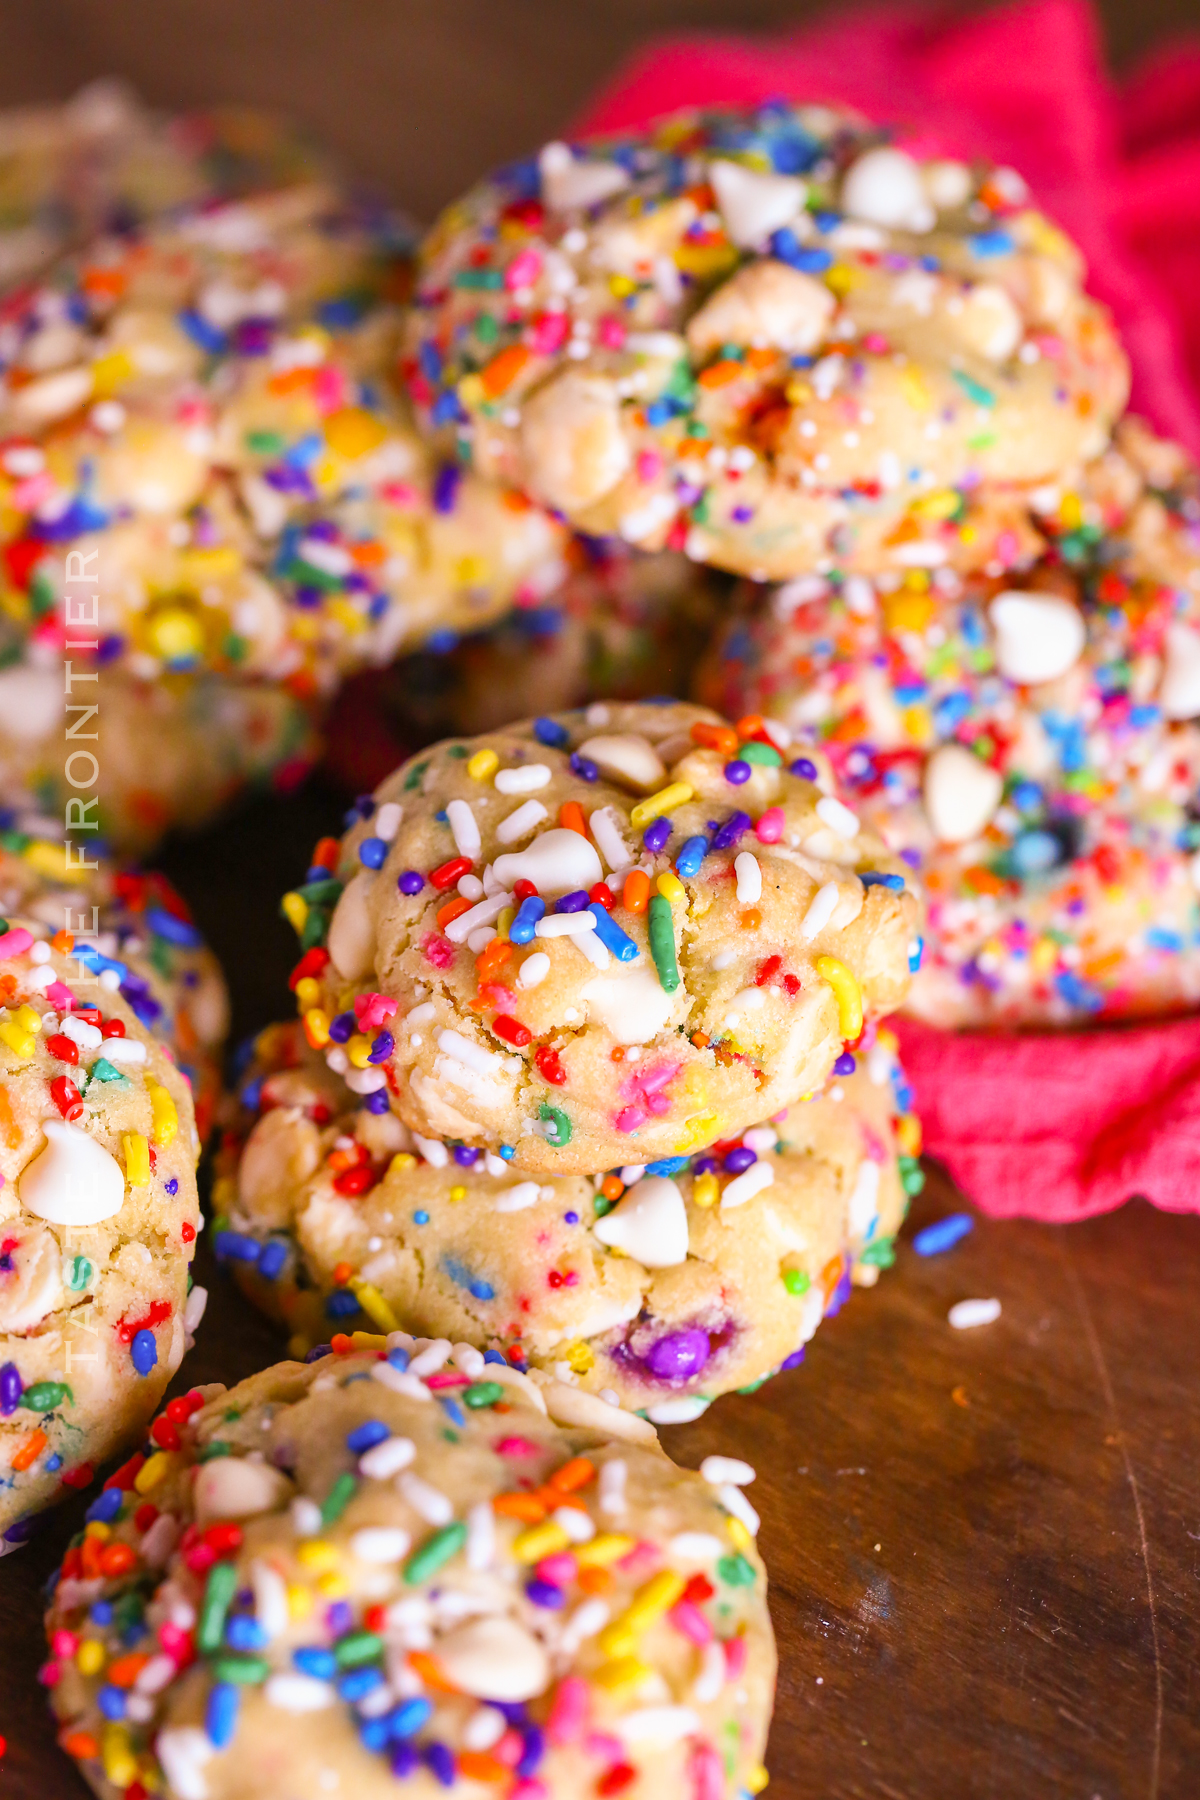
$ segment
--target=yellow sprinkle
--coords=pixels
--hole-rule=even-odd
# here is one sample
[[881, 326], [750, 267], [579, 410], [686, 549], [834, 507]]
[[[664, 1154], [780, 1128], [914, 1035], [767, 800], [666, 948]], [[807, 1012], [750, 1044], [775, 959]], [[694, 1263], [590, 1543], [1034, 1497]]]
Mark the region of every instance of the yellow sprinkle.
[[368, 1067], [371, 1047], [371, 1040], [361, 1033], [356, 1033], [350, 1037], [345, 1046], [346, 1053], [351, 1064], [355, 1067], [361, 1069]]
[[29, 845], [23, 854], [23, 859], [38, 872], [54, 879], [77, 883], [88, 879], [88, 871], [75, 861], [67, 863], [65, 846], [51, 844], [45, 841], [37, 840]]
[[314, 1608], [314, 1599], [311, 1589], [301, 1584], [292, 1583], [287, 1587], [287, 1597], [289, 1616], [293, 1621], [302, 1621], [310, 1616]]
[[231, 1176], [220, 1176], [213, 1180], [211, 1195], [212, 1208], [215, 1214], [225, 1214], [232, 1210], [238, 1198], [238, 1187], [236, 1179]]
[[146, 629], [150, 647], [159, 657], [168, 662], [185, 662], [197, 657], [204, 648], [204, 634], [202, 625], [195, 615], [184, 607], [176, 605], [163, 608], [149, 618]]
[[934, 743], [935, 731], [932, 715], [925, 705], [915, 704], [903, 709], [901, 716], [902, 727], [906, 740], [919, 747], [926, 747]]
[[90, 370], [96, 397], [103, 397], [113, 394], [123, 385], [134, 378], [138, 372], [136, 363], [127, 350], [117, 349], [102, 355], [92, 362]]
[[487, 582], [491, 573], [491, 567], [486, 558], [478, 553], [464, 554], [455, 560], [452, 571], [455, 582], [462, 587], [480, 586]]
[[630, 813], [630, 822], [633, 828], [640, 830], [655, 818], [681, 806], [694, 797], [694, 790], [689, 784], [677, 781], [635, 805]]
[[502, 941], [509, 941], [509, 931], [515, 915], [515, 909], [507, 907], [502, 910], [497, 919], [495, 927], [498, 939]]
[[693, 1187], [692, 1199], [695, 1205], [702, 1208], [709, 1208], [716, 1202], [719, 1192], [719, 1187], [715, 1174], [707, 1172], [696, 1177]]
[[641, 1686], [653, 1672], [650, 1666], [631, 1654], [606, 1663], [593, 1676], [594, 1681], [607, 1692], [619, 1696], [632, 1691]]
[[928, 520], [943, 521], [952, 517], [959, 510], [960, 497], [957, 491], [951, 488], [936, 490], [920, 497], [913, 502], [909, 509], [914, 516]]
[[580, 1375], [588, 1373], [594, 1365], [595, 1360], [593, 1352], [587, 1344], [580, 1339], [566, 1348], [565, 1358], [571, 1371]]
[[520, 1562], [533, 1563], [567, 1548], [571, 1541], [566, 1531], [552, 1520], [529, 1527], [518, 1534], [512, 1545], [512, 1553]]
[[177, 1460], [171, 1453], [159, 1451], [149, 1457], [137, 1474], [134, 1483], [136, 1490], [140, 1493], [148, 1493], [158, 1486], [167, 1478], [174, 1468]]
[[344, 1598], [350, 1593], [350, 1585], [346, 1577], [341, 1572], [329, 1571], [320, 1575], [316, 1582], [316, 1588], [323, 1598], [331, 1600]]
[[351, 1279], [350, 1286], [364, 1312], [386, 1333], [399, 1330], [401, 1325], [389, 1303], [377, 1287], [370, 1283]]
[[388, 1174], [409, 1171], [417, 1166], [417, 1158], [410, 1153], [399, 1152], [394, 1155], [389, 1165]]
[[79, 1645], [76, 1654], [76, 1664], [81, 1673], [87, 1676], [97, 1675], [104, 1667], [106, 1662], [105, 1646], [98, 1638], [84, 1639]]
[[325, 418], [323, 427], [326, 443], [334, 453], [348, 459], [357, 459], [376, 449], [388, 435], [383, 421], [362, 407], [346, 407], [338, 410]]
[[468, 776], [475, 781], [482, 782], [490, 778], [498, 768], [499, 758], [495, 750], [486, 748], [476, 752], [468, 761], [466, 766]]
[[1067, 530], [1076, 530], [1083, 524], [1083, 508], [1080, 496], [1074, 492], [1068, 492], [1062, 496], [1059, 508], [1059, 522]]
[[899, 1050], [899, 1041], [895, 1032], [887, 1027], [880, 1027], [876, 1034], [876, 1041], [881, 1048], [891, 1054], [896, 1055]]
[[625, 275], [617, 274], [611, 274], [608, 279], [610, 290], [616, 298], [621, 299], [625, 298], [637, 291], [637, 282]]
[[632, 1550], [636, 1541], [633, 1537], [622, 1533], [601, 1533], [588, 1542], [575, 1547], [576, 1560], [581, 1567], [602, 1567], [618, 1560]]
[[306, 1012], [316, 1007], [319, 1001], [321, 992], [320, 984], [314, 977], [303, 977], [296, 983], [295, 992], [298, 1006], [302, 1012]]
[[916, 369], [910, 366], [904, 369], [901, 376], [901, 387], [906, 400], [916, 411], [928, 411], [933, 404], [931, 392], [926, 382]]
[[209, 547], [191, 548], [180, 553], [177, 566], [183, 583], [197, 591], [210, 584], [239, 574], [244, 565], [244, 559], [234, 545], [217, 545]]
[[125, 1161], [127, 1182], [130, 1187], [136, 1187], [147, 1184], [150, 1178], [149, 1147], [146, 1137], [140, 1134], [123, 1134], [122, 1144]]
[[850, 265], [837, 265], [825, 272], [824, 279], [826, 284], [835, 295], [842, 296], [863, 284], [866, 275]]
[[675, 871], [668, 870], [656, 877], [656, 890], [673, 905], [678, 902], [687, 903], [687, 892]]
[[102, 1741], [102, 1759], [106, 1779], [119, 1789], [124, 1790], [137, 1778], [137, 1762], [131, 1750], [126, 1727], [111, 1721], [105, 1728]]
[[111, 1526], [101, 1521], [91, 1521], [85, 1527], [85, 1535], [97, 1541], [106, 1542], [112, 1538], [112, 1530]]
[[284, 915], [298, 935], [302, 932], [308, 916], [308, 904], [299, 893], [289, 892], [282, 898], [281, 907]]
[[41, 1031], [41, 1017], [29, 1004], [23, 1004], [16, 1010], [15, 1017], [18, 1023], [28, 1032], [35, 1035]]
[[886, 597], [883, 604], [884, 618], [887, 630], [894, 633], [903, 631], [922, 632], [929, 625], [937, 609], [937, 603], [927, 594], [922, 594], [909, 590], [902, 590]]
[[329, 1042], [329, 1029], [330, 1021], [326, 1012], [320, 1008], [312, 1007], [304, 1013], [304, 1023], [308, 1039], [314, 1048], [320, 1048]]
[[172, 1096], [164, 1085], [154, 1082], [149, 1084], [153, 1118], [153, 1132], [155, 1144], [162, 1147], [168, 1146], [176, 1137], [178, 1130], [178, 1113]]
[[831, 988], [838, 1007], [839, 1030], [844, 1040], [854, 1041], [863, 1029], [863, 1011], [861, 990], [854, 975], [839, 959], [823, 954], [815, 960], [816, 971]]
[[487, 397], [482, 379], [474, 372], [462, 377], [457, 386], [457, 394], [464, 407], [470, 410], [483, 404]]
[[296, 1559], [303, 1568], [315, 1570], [326, 1570], [337, 1566], [340, 1561], [340, 1554], [336, 1547], [328, 1541], [320, 1538], [310, 1538], [302, 1541], [296, 1548]]
[[386, 1349], [386, 1336], [381, 1334], [362, 1331], [355, 1331], [351, 1336], [351, 1342], [357, 1351], [377, 1351]]
[[349, 601], [337, 595], [326, 599], [325, 606], [326, 613], [352, 638], [368, 629], [366, 617]]
[[731, 1515], [726, 1521], [728, 1534], [735, 1547], [740, 1551], [744, 1551], [752, 1545], [754, 1539], [743, 1521]]
[[0, 1020], [0, 1040], [7, 1044], [18, 1058], [25, 1059], [32, 1057], [36, 1046], [34, 1037], [19, 1027], [13, 1019]]
[[767, 1770], [762, 1764], [756, 1764], [748, 1771], [745, 1780], [745, 1787], [750, 1794], [755, 1795], [761, 1792], [767, 1787], [770, 1778]]
[[466, 1196], [466, 1186], [456, 1185], [449, 1190], [449, 1197], [452, 1202], [458, 1202], [463, 1200]]
[[630, 1653], [639, 1638], [680, 1599], [687, 1584], [683, 1574], [668, 1569], [659, 1572], [643, 1585], [625, 1611], [600, 1634], [597, 1644], [606, 1655], [619, 1657]]
[[1044, 976], [1055, 968], [1059, 953], [1057, 944], [1053, 940], [1042, 937], [1034, 944], [1031, 954], [1031, 963], [1034, 973], [1039, 976]]
[[914, 1114], [903, 1115], [897, 1122], [896, 1129], [897, 1146], [902, 1154], [915, 1157], [920, 1155], [922, 1144], [922, 1132], [919, 1118]]

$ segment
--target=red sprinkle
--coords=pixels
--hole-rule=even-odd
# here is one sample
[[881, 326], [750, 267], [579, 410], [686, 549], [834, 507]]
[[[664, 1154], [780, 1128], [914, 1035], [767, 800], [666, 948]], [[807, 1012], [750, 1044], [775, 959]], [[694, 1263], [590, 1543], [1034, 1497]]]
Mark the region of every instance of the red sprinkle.
[[189, 1244], [195, 1240], [196, 1232], [195, 1227], [188, 1221], [184, 1221], [180, 1232], [182, 1243]]
[[447, 861], [432, 871], [427, 879], [435, 889], [443, 891], [453, 886], [465, 875], [471, 872], [472, 860], [464, 856], [458, 856]]
[[316, 976], [324, 970], [330, 961], [329, 953], [324, 947], [314, 946], [305, 952], [289, 977], [289, 987], [294, 991], [300, 980]]
[[509, 1015], [499, 1014], [493, 1019], [491, 1028], [496, 1035], [517, 1047], [524, 1047], [532, 1041], [532, 1034], [528, 1027]]
[[589, 901], [600, 904], [608, 911], [612, 911], [616, 903], [615, 897], [606, 882], [601, 881], [593, 885], [588, 891]]
[[376, 1185], [377, 1178], [373, 1169], [369, 1164], [359, 1164], [336, 1175], [333, 1184], [335, 1190], [344, 1195], [360, 1195]]
[[637, 1771], [632, 1765], [622, 1762], [610, 1766], [596, 1783], [596, 1793], [602, 1796], [610, 1796], [620, 1793], [636, 1779]]
[[567, 1083], [567, 1074], [558, 1052], [547, 1046], [542, 1046], [535, 1054], [534, 1062], [539, 1072], [546, 1081], [552, 1085], [561, 1086]]
[[78, 1065], [79, 1053], [78, 1045], [73, 1039], [63, 1034], [55, 1034], [46, 1039], [46, 1047], [50, 1054], [57, 1059], [73, 1065]]
[[68, 1076], [59, 1076], [52, 1079], [49, 1085], [52, 1099], [63, 1118], [69, 1121], [81, 1116], [84, 1109], [81, 1095], [75, 1083]]
[[101, 1026], [102, 1037], [106, 1039], [113, 1038], [123, 1038], [126, 1034], [124, 1022], [120, 1018], [112, 1017]]
[[513, 892], [518, 902], [530, 897], [539, 897], [538, 889], [534, 883], [524, 878], [520, 878], [515, 882]]

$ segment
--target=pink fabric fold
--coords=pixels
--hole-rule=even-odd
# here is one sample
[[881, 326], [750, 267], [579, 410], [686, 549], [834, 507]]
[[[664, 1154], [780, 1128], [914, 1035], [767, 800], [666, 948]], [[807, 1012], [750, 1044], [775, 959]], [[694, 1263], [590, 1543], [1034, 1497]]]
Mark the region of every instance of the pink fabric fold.
[[[848, 103], [872, 117], [919, 125], [922, 146], [932, 153], [987, 156], [1020, 169], [1040, 203], [1084, 248], [1092, 289], [1114, 309], [1135, 368], [1133, 406], [1200, 455], [1200, 39], [1159, 54], [1121, 91], [1105, 72], [1096, 20], [1084, 0], [1033, 0], [982, 16], [947, 18], [944, 11], [915, 6], [865, 11], [775, 39], [703, 35], [666, 39], [633, 58], [578, 120], [579, 135], [635, 128], [656, 117], [694, 105], [751, 103], [775, 97]], [[905, 1021], [900, 1034], [930, 1153], [942, 1161], [965, 1192], [990, 1213], [1066, 1221], [1112, 1208], [1137, 1193], [1170, 1210], [1200, 1211], [1200, 1019], [1051, 1036], [1000, 1037], [946, 1034]]]

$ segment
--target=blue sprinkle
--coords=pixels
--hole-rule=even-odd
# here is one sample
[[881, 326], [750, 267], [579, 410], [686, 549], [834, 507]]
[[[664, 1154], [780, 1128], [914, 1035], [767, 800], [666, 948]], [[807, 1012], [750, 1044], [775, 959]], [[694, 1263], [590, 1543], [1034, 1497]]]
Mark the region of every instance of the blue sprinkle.
[[432, 1704], [425, 1697], [417, 1696], [406, 1700], [396, 1707], [389, 1716], [390, 1733], [393, 1738], [407, 1738], [413, 1736], [427, 1723], [433, 1712]]
[[817, 778], [817, 766], [808, 758], [801, 757], [794, 760], [789, 766], [789, 772], [794, 776], [805, 779], [813, 780]]
[[974, 235], [970, 241], [974, 254], [980, 257], [987, 258], [1006, 255], [1012, 253], [1015, 247], [1013, 237], [1006, 231], [998, 228]]
[[217, 1231], [213, 1238], [213, 1250], [218, 1260], [232, 1260], [250, 1263], [257, 1261], [262, 1249], [258, 1240], [247, 1235], [230, 1231]]
[[646, 1175], [672, 1177], [688, 1167], [689, 1158], [685, 1156], [677, 1156], [660, 1159], [646, 1166]]
[[90, 1621], [99, 1626], [106, 1627], [112, 1622], [113, 1614], [113, 1604], [108, 1601], [97, 1601], [90, 1610]]
[[346, 1438], [346, 1445], [352, 1454], [361, 1455], [389, 1437], [390, 1433], [388, 1426], [379, 1420], [368, 1420], [350, 1432]]
[[724, 770], [725, 779], [732, 785], [741, 785], [749, 780], [752, 772], [751, 765], [740, 758], [736, 758], [725, 765]]
[[[713, 839], [712, 848], [716, 851], [722, 851], [732, 848], [752, 825], [749, 815], [740, 810], [734, 812], [717, 831]], [[744, 765], [748, 772], [750, 765]]]
[[865, 887], [882, 886], [894, 891], [903, 891], [905, 885], [904, 878], [898, 874], [875, 871], [866, 871], [859, 874], [860, 883]]
[[435, 1740], [426, 1745], [424, 1749], [424, 1760], [440, 1785], [448, 1789], [454, 1785], [456, 1780], [456, 1767], [454, 1755], [446, 1744]]
[[209, 1693], [205, 1715], [205, 1726], [210, 1740], [216, 1749], [221, 1750], [229, 1745], [236, 1732], [240, 1700], [238, 1688], [230, 1683], [216, 1683]]
[[494, 1349], [489, 1349], [484, 1351], [484, 1362], [502, 1366], [507, 1366], [507, 1360], [502, 1353]]
[[1182, 937], [1175, 931], [1154, 925], [1146, 930], [1146, 945], [1152, 949], [1176, 952], [1181, 952], [1184, 946]]
[[211, 354], [216, 354], [222, 351], [226, 341], [225, 334], [212, 324], [201, 314], [191, 309], [184, 309], [177, 313], [176, 320], [187, 336], [203, 350]]
[[430, 1216], [427, 1210], [419, 1209], [413, 1213], [413, 1220], [415, 1224], [422, 1226], [428, 1223]]
[[680, 851], [676, 860], [676, 871], [681, 878], [690, 879], [697, 875], [709, 848], [708, 839], [700, 834], [687, 839]]
[[389, 1364], [401, 1372], [407, 1371], [410, 1359], [409, 1353], [401, 1346], [397, 1345], [388, 1351], [386, 1358]]
[[917, 936], [914, 941], [909, 955], [908, 964], [910, 972], [914, 973], [920, 970], [924, 947], [923, 937]]
[[263, 1246], [257, 1260], [257, 1271], [265, 1280], [276, 1281], [282, 1273], [288, 1257], [288, 1244], [279, 1240], [273, 1240]]
[[604, 906], [598, 902], [593, 902], [588, 909], [595, 922], [596, 934], [600, 941], [619, 962], [632, 962], [639, 955], [637, 945], [615, 922]]
[[526, 1583], [525, 1592], [526, 1596], [534, 1605], [549, 1610], [560, 1610], [565, 1606], [567, 1597], [563, 1588], [535, 1577]]
[[442, 1408], [455, 1426], [462, 1428], [466, 1426], [466, 1418], [459, 1403], [452, 1396], [442, 1395], [441, 1400]]
[[229, 1647], [239, 1652], [250, 1653], [263, 1648], [269, 1641], [267, 1632], [257, 1619], [247, 1615], [239, 1614], [228, 1619], [225, 1634], [225, 1640]]
[[117, 1517], [121, 1509], [123, 1495], [121, 1489], [111, 1488], [103, 1491], [90, 1506], [85, 1515], [87, 1522], [95, 1522], [112, 1523]]
[[148, 927], [154, 934], [183, 948], [200, 948], [204, 942], [202, 935], [194, 925], [173, 915], [164, 908], [151, 907], [146, 909], [145, 920]]
[[971, 1216], [965, 1213], [957, 1213], [946, 1216], [918, 1232], [913, 1239], [913, 1248], [917, 1254], [927, 1257], [940, 1254], [950, 1249], [973, 1230], [974, 1222]]
[[569, 914], [581, 912], [589, 904], [587, 891], [581, 889], [568, 894], [558, 900], [555, 908], [556, 912]]
[[515, 1156], [515, 1147], [502, 1144], [499, 1148], [498, 1154], [504, 1160], [509, 1161]]
[[371, 1665], [350, 1670], [344, 1673], [337, 1683], [337, 1690], [341, 1698], [353, 1704], [359, 1702], [382, 1683], [384, 1678], [381, 1670]]
[[572, 771], [582, 779], [590, 783], [595, 783], [599, 778], [599, 766], [590, 759], [582, 756], [577, 751], [569, 758], [569, 765]]
[[390, 1720], [385, 1716], [360, 1721], [358, 1729], [361, 1743], [369, 1751], [377, 1754], [381, 1753], [387, 1748], [390, 1736]]
[[169, 1195], [173, 1197], [178, 1193], [178, 1179], [173, 1177], [164, 1183], [165, 1192]]
[[570, 1225], [575, 1225], [579, 1223], [579, 1214], [572, 1210], [564, 1213], [564, 1222]]
[[352, 1292], [343, 1289], [335, 1291], [329, 1295], [325, 1303], [325, 1309], [327, 1316], [333, 1319], [347, 1318], [358, 1313], [360, 1309], [356, 1296]]
[[509, 928], [509, 937], [513, 943], [522, 945], [531, 942], [535, 934], [536, 925], [546, 913], [546, 902], [537, 896], [528, 896], [522, 902]]
[[325, 1648], [312, 1646], [297, 1648], [293, 1653], [293, 1665], [303, 1673], [320, 1680], [332, 1680], [337, 1672], [337, 1662], [333, 1651]]
[[366, 838], [360, 843], [358, 852], [360, 860], [366, 869], [375, 870], [381, 868], [387, 856], [388, 850], [387, 843], [381, 838], [372, 836]]
[[856, 1066], [856, 1059], [852, 1052], [842, 1052], [834, 1063], [832, 1073], [838, 1076], [849, 1076], [855, 1073]]
[[551, 718], [543, 716], [534, 720], [534, 736], [543, 745], [556, 748], [565, 748], [569, 741], [569, 733], [564, 727]]
[[643, 835], [644, 846], [651, 854], [657, 854], [663, 850], [669, 840], [672, 828], [669, 819], [660, 816], [651, 822]]
[[124, 1719], [126, 1708], [126, 1696], [123, 1690], [115, 1686], [107, 1684], [100, 1688], [96, 1695], [96, 1702], [103, 1716], [110, 1721], [118, 1721]]
[[143, 1329], [135, 1333], [130, 1346], [130, 1355], [135, 1369], [140, 1376], [147, 1376], [156, 1365], [158, 1360], [157, 1344], [152, 1330]]

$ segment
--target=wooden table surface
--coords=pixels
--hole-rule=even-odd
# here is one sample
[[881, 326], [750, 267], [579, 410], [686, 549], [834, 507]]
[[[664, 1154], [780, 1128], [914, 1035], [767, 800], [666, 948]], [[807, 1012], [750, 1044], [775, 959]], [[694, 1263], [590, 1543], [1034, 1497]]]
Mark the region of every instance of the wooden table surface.
[[[921, 1224], [963, 1203], [935, 1171], [906, 1228], [896, 1267], [819, 1330], [804, 1365], [749, 1396], [724, 1398], [699, 1423], [663, 1432], [670, 1453], [691, 1466], [716, 1449], [752, 1460], [782, 1666], [769, 1758], [774, 1800], [1195, 1800], [1200, 1780], [1200, 1219], [1157, 1214], [1143, 1203], [1069, 1229], [982, 1221], [945, 1256], [922, 1260], [906, 1241]], [[256, 806], [208, 836], [174, 847], [165, 860], [226, 964], [242, 1032], [278, 1016], [295, 940], [277, 916], [277, 901], [318, 834], [336, 826], [344, 798], [315, 787], [282, 806]], [[41, 1654], [39, 1591], [87, 1503], [77, 1498], [0, 1571], [0, 1727], [10, 1746], [0, 1769], [0, 1800], [83, 1800], [84, 1786], [57, 1748], [35, 1670]], [[282, 1354], [280, 1339], [238, 1297], [202, 1247], [197, 1274], [211, 1289], [209, 1313], [176, 1385], [241, 1378]], [[999, 1297], [1004, 1311], [995, 1325], [960, 1334], [946, 1323], [949, 1306], [966, 1297]]]

